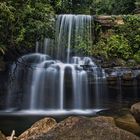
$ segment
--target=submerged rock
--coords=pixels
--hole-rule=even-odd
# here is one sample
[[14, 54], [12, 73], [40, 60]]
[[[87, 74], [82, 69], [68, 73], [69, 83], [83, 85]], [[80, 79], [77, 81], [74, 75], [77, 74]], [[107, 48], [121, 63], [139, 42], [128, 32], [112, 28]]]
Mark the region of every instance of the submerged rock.
[[0, 131], [0, 140], [7, 140], [4, 134]]
[[137, 103], [131, 106], [131, 112], [134, 116], [137, 122], [140, 123], [140, 102]]
[[41, 133], [46, 133], [51, 129], [57, 124], [55, 120], [51, 118], [45, 118], [35, 123], [30, 127], [32, 128], [30, 128], [20, 135], [17, 139], [18, 140], [26, 140], [33, 136], [36, 137], [36, 135], [43, 134]]
[[131, 133], [121, 129], [115, 126], [115, 124], [113, 118], [109, 117], [99, 117], [88, 119], [90, 118], [80, 117], [70, 117], [57, 124], [56, 126], [46, 133], [41, 133], [37, 136], [33, 136], [25, 140], [140, 140], [140, 138]]

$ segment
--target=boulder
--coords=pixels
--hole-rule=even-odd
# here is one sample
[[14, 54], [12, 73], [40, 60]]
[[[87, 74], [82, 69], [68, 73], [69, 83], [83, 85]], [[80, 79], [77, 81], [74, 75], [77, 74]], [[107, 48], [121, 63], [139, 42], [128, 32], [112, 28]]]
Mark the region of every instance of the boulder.
[[0, 140], [7, 140], [4, 134], [0, 131]]
[[140, 135], [140, 125], [138, 124], [133, 116], [134, 115], [128, 114], [125, 115], [117, 118], [115, 120], [116, 125], [121, 128], [128, 131], [133, 133], [137, 135]]
[[115, 61], [117, 66], [126, 66], [126, 61], [120, 58], [117, 58]]
[[126, 81], [130, 81], [134, 79], [134, 75], [132, 71], [127, 71], [123, 74], [122, 79]]
[[137, 65], [136, 61], [132, 59], [129, 59], [127, 62], [128, 67], [129, 66], [132, 66], [133, 67]]
[[139, 124], [140, 122], [140, 102], [137, 103], [131, 106], [131, 112], [134, 116], [134, 117]]
[[56, 126], [46, 133], [41, 133], [37, 136], [33, 136], [25, 140], [140, 140], [140, 138], [131, 133], [121, 129], [115, 126], [113, 119], [114, 118], [99, 117], [93, 118], [77, 117], [70, 117], [57, 124]]
[[135, 77], [133, 72], [131, 71], [126, 71], [124, 74], [123, 72], [121, 84], [123, 86], [134, 86], [134, 79]]
[[27, 138], [29, 138], [33, 136], [35, 136], [39, 134], [46, 133], [51, 129], [57, 124], [55, 120], [51, 118], [45, 118], [43, 119], [38, 121], [31, 126], [31, 128], [30, 128], [20, 135], [17, 139], [18, 140], [27, 140]]
[[109, 75], [107, 78], [107, 83], [110, 85], [116, 85], [118, 82], [118, 76], [116, 75]]

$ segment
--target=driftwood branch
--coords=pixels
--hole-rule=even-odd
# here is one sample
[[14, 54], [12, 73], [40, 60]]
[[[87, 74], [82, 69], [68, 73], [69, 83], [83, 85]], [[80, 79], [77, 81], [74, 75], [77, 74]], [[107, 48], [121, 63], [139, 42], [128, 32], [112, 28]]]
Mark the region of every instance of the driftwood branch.
[[15, 134], [15, 130], [13, 130], [11, 135], [9, 139], [10, 140], [14, 140]]

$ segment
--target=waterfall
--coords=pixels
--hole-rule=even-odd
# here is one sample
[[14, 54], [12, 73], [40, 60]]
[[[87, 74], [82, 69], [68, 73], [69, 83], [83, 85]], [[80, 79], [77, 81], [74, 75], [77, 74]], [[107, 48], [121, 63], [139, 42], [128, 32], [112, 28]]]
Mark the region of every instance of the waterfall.
[[[85, 110], [90, 109], [92, 101], [97, 99], [91, 99], [90, 96], [89, 85], [90, 79], [94, 80], [96, 87], [95, 93], [92, 93], [95, 98], [100, 98], [99, 93], [99, 87], [96, 83], [98, 84], [99, 79], [104, 79], [105, 75], [104, 71], [97, 65], [92, 58], [80, 56], [79, 52], [75, 51], [77, 46], [81, 41], [85, 41], [87, 43], [87, 47], [91, 47], [92, 43], [92, 17], [88, 15], [59, 15], [57, 18], [55, 31], [56, 31], [55, 43], [56, 43], [54, 48], [54, 42], [52, 39], [46, 38], [42, 41], [36, 43], [36, 53], [32, 54], [28, 54], [18, 59], [17, 64], [17, 69], [15, 69], [15, 79], [13, 82], [14, 87], [16, 86], [17, 88], [12, 88], [12, 90], [9, 90], [8, 99], [9, 104], [8, 108], [16, 108], [20, 110], [31, 110], [29, 111], [38, 110], [42, 110], [46, 111], [51, 110], [57, 110], [61, 111], [70, 110]], [[20, 99], [20, 103], [12, 105], [17, 95]], [[20, 89], [20, 97], [18, 93]], [[12, 101], [11, 99], [12, 95], [13, 97]]]
[[73, 54], [71, 53], [75, 53], [74, 51], [75, 47], [79, 44], [79, 41], [86, 41], [87, 44], [90, 48], [92, 44], [92, 16], [86, 15], [60, 15], [57, 17], [56, 26], [56, 37], [57, 55], [57, 59], [61, 60], [65, 60], [68, 64], [70, 61], [70, 56]]
[[36, 41], [36, 45], [35, 52], [38, 53], [49, 54], [47, 55], [53, 56], [54, 40], [49, 38], [46, 38], [42, 41]]

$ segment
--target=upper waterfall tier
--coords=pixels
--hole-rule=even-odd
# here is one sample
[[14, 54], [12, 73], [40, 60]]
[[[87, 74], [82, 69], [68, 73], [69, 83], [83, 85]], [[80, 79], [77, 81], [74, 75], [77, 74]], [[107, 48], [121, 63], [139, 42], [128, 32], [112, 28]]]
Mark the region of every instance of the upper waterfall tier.
[[92, 45], [92, 16], [88, 15], [73, 15], [69, 14], [71, 15], [60, 15], [57, 17], [56, 26], [56, 36], [57, 54], [57, 59], [64, 60], [68, 63], [70, 60], [70, 56], [74, 54], [77, 55], [78, 52], [75, 51], [75, 48], [79, 46], [80, 42], [84, 42], [85, 43], [87, 47], [91, 47], [89, 46]]

